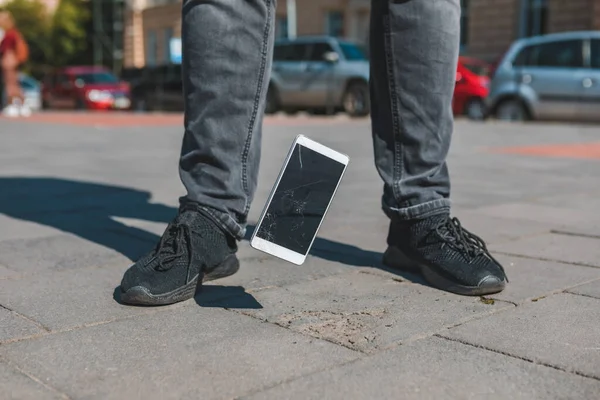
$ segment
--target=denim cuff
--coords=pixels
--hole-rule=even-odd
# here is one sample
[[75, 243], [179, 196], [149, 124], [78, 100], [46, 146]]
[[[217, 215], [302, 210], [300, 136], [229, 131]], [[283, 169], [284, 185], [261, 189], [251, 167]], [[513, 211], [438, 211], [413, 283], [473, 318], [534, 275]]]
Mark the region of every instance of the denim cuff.
[[245, 224], [240, 224], [228, 214], [200, 204], [184, 197], [179, 198], [180, 205], [192, 203], [197, 211], [209, 218], [220, 228], [226, 233], [230, 235], [239, 241], [245, 238], [246, 228]]
[[382, 200], [382, 207], [386, 215], [393, 220], [403, 220], [424, 219], [438, 214], [449, 213], [451, 206], [451, 201], [448, 199], [437, 199], [421, 204], [404, 208], [398, 208], [390, 207]]
[[240, 224], [232, 218], [229, 214], [220, 212], [216, 210], [204, 206], [200, 206], [199, 211], [201, 212], [212, 220], [223, 230], [227, 233], [234, 237], [236, 240], [241, 241], [245, 237], [246, 229], [245, 225]]

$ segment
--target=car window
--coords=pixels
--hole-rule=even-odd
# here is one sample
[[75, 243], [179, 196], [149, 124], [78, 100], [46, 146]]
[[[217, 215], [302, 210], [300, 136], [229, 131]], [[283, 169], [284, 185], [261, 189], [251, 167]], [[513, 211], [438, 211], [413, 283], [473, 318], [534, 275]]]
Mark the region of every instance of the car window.
[[339, 44], [345, 59], [349, 61], [356, 61], [367, 60], [366, 51], [362, 48], [357, 45], [350, 43], [339, 42]]
[[315, 42], [311, 47], [310, 58], [309, 56], [309, 61], [320, 62], [325, 62], [325, 54], [334, 50], [330, 44], [326, 42]]
[[539, 44], [526, 47], [518, 54], [513, 63], [514, 66], [528, 66], [539, 67], [562, 68], [578, 68], [583, 66], [582, 44], [583, 40], [564, 40]]
[[591, 44], [591, 67], [596, 69], [600, 69], [600, 39], [592, 39]]
[[101, 84], [114, 83], [118, 83], [118, 79], [113, 74], [106, 72], [92, 72], [88, 73], [84, 73], [76, 74], [75, 79], [84, 83], [85, 84]]
[[65, 74], [58, 74], [56, 77], [56, 84], [59, 85], [63, 85], [67, 83], [69, 83], [69, 77]]
[[534, 46], [527, 46], [523, 48], [522, 48], [518, 54], [516, 56], [513, 62], [512, 63], [513, 66], [517, 67], [521, 67], [529, 65], [531, 65], [531, 58], [532, 50]]
[[487, 65], [481, 64], [472, 63], [464, 62], [463, 64], [466, 69], [467, 69], [474, 74], [480, 76], [489, 76], [490, 74], [490, 69]]
[[20, 77], [19, 80], [20, 85], [22, 89], [27, 90], [34, 90], [38, 88], [37, 82], [32, 79], [27, 77]]
[[299, 43], [292, 44], [279, 44], [275, 46], [274, 53], [274, 61], [286, 61], [291, 62], [296, 61], [305, 61], [308, 55], [306, 51], [310, 48], [307, 44]]

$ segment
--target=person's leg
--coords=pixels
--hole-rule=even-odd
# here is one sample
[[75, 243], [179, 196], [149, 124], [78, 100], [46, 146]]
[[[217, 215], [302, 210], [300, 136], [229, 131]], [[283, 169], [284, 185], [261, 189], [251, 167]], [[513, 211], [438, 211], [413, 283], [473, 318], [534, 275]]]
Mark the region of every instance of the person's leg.
[[15, 117], [19, 115], [19, 96], [21, 92], [18, 81], [18, 73], [16, 68], [10, 67], [5, 67], [3, 70], [3, 75], [6, 87], [7, 101], [7, 105], [4, 110], [4, 114], [10, 117]]
[[503, 269], [491, 256], [480, 239], [460, 227], [457, 220], [450, 218], [450, 181], [446, 163], [453, 127], [453, 117], [451, 106], [456, 76], [460, 31], [460, 0], [425, 1], [421, 0], [373, 0], [372, 4], [370, 46], [371, 65], [372, 126], [376, 166], [384, 183], [382, 207], [391, 220], [388, 241], [389, 247], [383, 262], [393, 266], [420, 270], [430, 283], [443, 289], [463, 294], [481, 294], [500, 291], [504, 288], [506, 278]]
[[260, 152], [264, 101], [267, 91], [272, 60], [274, 0], [254, 0], [241, 2], [233, 0], [215, 0], [202, 2], [190, 1], [184, 5], [184, 22], [183, 42], [185, 47], [183, 73], [186, 102], [185, 131], [179, 167], [181, 178], [187, 190], [187, 199], [197, 202], [231, 234], [238, 238], [243, 238], [246, 220], [256, 187]]
[[246, 219], [256, 186], [259, 161], [262, 118], [272, 59], [275, 4], [273, 0], [208, 0], [200, 1], [186, 0], [182, 6], [183, 79], [185, 102], [185, 130], [179, 166], [180, 175], [188, 194], [181, 201], [179, 216], [170, 224], [156, 249], [127, 270], [121, 285], [121, 297], [126, 303], [143, 304], [167, 304], [193, 297], [196, 282], [226, 276], [236, 272], [239, 264], [235, 257], [236, 239], [241, 239], [244, 234]]

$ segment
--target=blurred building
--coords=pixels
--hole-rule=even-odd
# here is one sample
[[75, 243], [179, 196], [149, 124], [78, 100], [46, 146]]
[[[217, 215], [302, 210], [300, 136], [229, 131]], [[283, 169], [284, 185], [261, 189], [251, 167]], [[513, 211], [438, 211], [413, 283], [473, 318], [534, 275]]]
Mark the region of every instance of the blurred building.
[[461, 0], [463, 8], [462, 21], [463, 32], [461, 40], [462, 48], [464, 53], [490, 61], [494, 60], [504, 53], [514, 40], [522, 37], [526, 37], [549, 33], [583, 30], [600, 30], [600, 0]]
[[[128, 6], [125, 13], [124, 62], [125, 67], [138, 67], [168, 63], [171, 57], [170, 46], [173, 40], [180, 37], [181, 25], [181, 0], [129, 0]], [[297, 0], [297, 35], [325, 34], [346, 37], [361, 42], [367, 41], [370, 0]], [[276, 13], [276, 35], [281, 38], [287, 36], [287, 5], [285, 0], [279, 0]]]
[[[60, 0], [36, 0], [38, 1], [46, 6], [48, 12], [53, 13], [56, 9]], [[6, 3], [10, 3], [10, 0], [0, 0], [0, 6], [1, 6]]]
[[[540, 34], [573, 30], [600, 30], [600, 0], [461, 0], [462, 11], [461, 24], [461, 53], [490, 61], [494, 60], [504, 52], [516, 38]], [[168, 63], [172, 58], [171, 46], [177, 44], [181, 29], [181, 0], [128, 0], [125, 12], [123, 60], [125, 67], [138, 67]], [[365, 43], [368, 37], [370, 0], [297, 0], [297, 35], [325, 34], [344, 37]], [[286, 0], [279, 0], [276, 15], [276, 36], [286, 37], [288, 25]]]

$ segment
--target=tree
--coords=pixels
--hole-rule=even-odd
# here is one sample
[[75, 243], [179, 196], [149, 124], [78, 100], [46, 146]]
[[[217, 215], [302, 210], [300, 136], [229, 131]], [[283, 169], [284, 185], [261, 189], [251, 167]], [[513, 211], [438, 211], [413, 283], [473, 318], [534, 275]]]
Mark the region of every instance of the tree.
[[51, 41], [52, 65], [57, 66], [63, 66], [71, 64], [87, 63], [87, 59], [89, 46], [87, 30], [91, 15], [89, 8], [89, 1], [79, 0], [61, 0], [52, 18], [51, 27]]
[[38, 0], [11, 0], [2, 7], [13, 15], [17, 27], [27, 42], [30, 50], [30, 57], [25, 69], [28, 69], [43, 66], [47, 62], [49, 54], [49, 38], [50, 26], [46, 6]]

